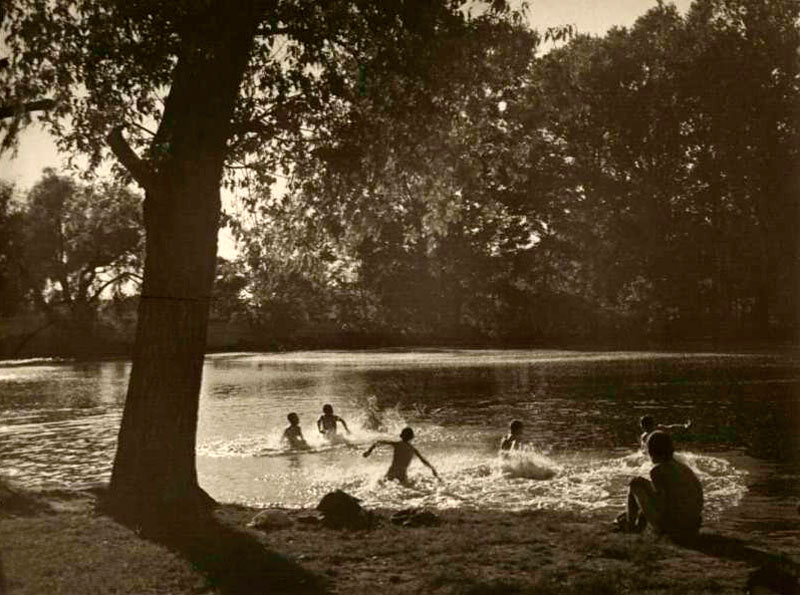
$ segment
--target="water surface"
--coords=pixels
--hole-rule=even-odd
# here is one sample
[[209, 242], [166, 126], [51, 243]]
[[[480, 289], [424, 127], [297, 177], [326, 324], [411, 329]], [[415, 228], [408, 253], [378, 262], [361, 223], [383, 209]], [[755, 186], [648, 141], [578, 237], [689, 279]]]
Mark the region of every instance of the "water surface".
[[[283, 354], [228, 354], [207, 356], [200, 405], [198, 436], [198, 471], [202, 485], [218, 500], [251, 504], [312, 505], [326, 492], [339, 486], [363, 498], [369, 506], [488, 507], [511, 510], [540, 507], [612, 511], [622, 505], [629, 477], [648, 472], [650, 465], [637, 450], [638, 418], [647, 412], [664, 424], [693, 420], [691, 431], [674, 434], [680, 456], [699, 473], [706, 493], [706, 519], [721, 526], [756, 534], [774, 546], [789, 547], [800, 535], [800, 518], [794, 509], [800, 492], [800, 368], [796, 354], [693, 354], [619, 352], [446, 350], [402, 352], [303, 352]], [[0, 472], [29, 487], [77, 487], [109, 477], [130, 365], [122, 361], [83, 363], [38, 360], [0, 363]], [[379, 481], [390, 460], [390, 448], [377, 449], [368, 460], [360, 454], [374, 439], [394, 439], [405, 424], [414, 427], [417, 437], [413, 443], [437, 468], [445, 481], [438, 484], [418, 461], [411, 464], [411, 488]], [[349, 426], [348, 444], [328, 445], [314, 427], [323, 403], [330, 403]], [[510, 419], [523, 420], [532, 449], [520, 456], [501, 460], [496, 449]], [[278, 441], [289, 411], [297, 412], [312, 452], [288, 454]]]

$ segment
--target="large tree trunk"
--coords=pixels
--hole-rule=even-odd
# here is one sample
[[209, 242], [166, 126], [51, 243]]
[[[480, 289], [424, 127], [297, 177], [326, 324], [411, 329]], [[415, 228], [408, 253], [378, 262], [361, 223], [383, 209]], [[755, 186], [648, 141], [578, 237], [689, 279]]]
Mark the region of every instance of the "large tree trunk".
[[112, 512], [128, 520], [142, 522], [179, 511], [186, 513], [198, 512], [213, 501], [198, 486], [195, 459], [196, 430], [210, 297], [213, 284], [220, 205], [220, 186], [227, 143], [236, 100], [258, 21], [244, 0], [213, 7], [183, 27], [181, 51], [157, 135], [154, 140], [144, 208], [146, 235], [146, 259], [131, 374], [107, 502]]

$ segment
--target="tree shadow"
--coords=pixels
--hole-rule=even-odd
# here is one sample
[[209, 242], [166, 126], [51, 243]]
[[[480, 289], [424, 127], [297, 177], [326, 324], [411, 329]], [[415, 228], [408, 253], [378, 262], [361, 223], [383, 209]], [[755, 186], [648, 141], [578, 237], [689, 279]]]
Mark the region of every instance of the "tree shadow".
[[327, 593], [327, 588], [321, 578], [286, 557], [271, 551], [252, 532], [229, 524], [210, 514], [197, 517], [174, 518], [138, 529], [140, 536], [166, 547], [189, 561], [195, 570], [205, 575], [211, 586], [224, 595], [253, 595], [263, 593], [277, 594], [284, 593], [316, 595]]
[[772, 552], [753, 546], [742, 539], [703, 531], [694, 538], [682, 540], [674, 540], [676, 544], [710, 556], [745, 563], [756, 568], [750, 574], [744, 590], [749, 593], [757, 586], [769, 588], [775, 593], [800, 595], [800, 561], [781, 553]]

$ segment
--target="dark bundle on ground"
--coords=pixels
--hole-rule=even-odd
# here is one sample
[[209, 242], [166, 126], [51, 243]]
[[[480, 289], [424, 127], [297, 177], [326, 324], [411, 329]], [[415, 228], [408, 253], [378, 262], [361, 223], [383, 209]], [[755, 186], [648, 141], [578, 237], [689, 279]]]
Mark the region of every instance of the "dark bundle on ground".
[[360, 500], [341, 490], [336, 490], [325, 495], [320, 501], [316, 508], [323, 514], [323, 524], [328, 527], [339, 529], [351, 529], [356, 530], [373, 528], [377, 523], [377, 517], [370, 511], [365, 510], [360, 504]]

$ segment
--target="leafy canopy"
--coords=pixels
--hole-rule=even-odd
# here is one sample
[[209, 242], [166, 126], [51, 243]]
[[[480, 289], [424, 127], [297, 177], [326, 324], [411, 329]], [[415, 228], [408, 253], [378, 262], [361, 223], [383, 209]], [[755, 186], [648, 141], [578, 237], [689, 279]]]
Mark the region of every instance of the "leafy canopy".
[[[45, 96], [56, 100], [55, 108], [41, 116], [57, 135], [61, 149], [88, 155], [93, 166], [108, 155], [105, 138], [113, 128], [124, 125], [133, 148], [141, 151], [154, 168], [170, 154], [170, 122], [163, 123], [164, 105], [181, 52], [203, 50], [203, 35], [216, 25], [211, 20], [218, 5], [212, 1], [180, 0], [165, 2], [154, 0], [67, 1], [13, 0], [5, 3], [5, 19], [2, 24], [10, 67], [0, 72], [0, 103], [18, 102]], [[441, 50], [438, 40], [466, 33], [470, 19], [461, 2], [447, 1], [428, 2], [408, 0], [393, 3], [334, 0], [319, 2], [251, 0], [248, 4], [261, 18], [233, 119], [233, 136], [229, 140], [228, 164], [253, 167], [268, 185], [276, 168], [290, 169], [289, 157], [279, 151], [288, 142], [326, 134], [325, 123], [315, 119], [315, 114], [324, 107], [349, 105], [376, 73], [391, 70], [412, 74], [419, 89], [433, 82], [427, 73]], [[20, 113], [17, 118], [1, 123], [5, 147], [13, 142], [19, 125], [31, 117]], [[491, 11], [513, 18], [504, 2], [491, 2]]]

